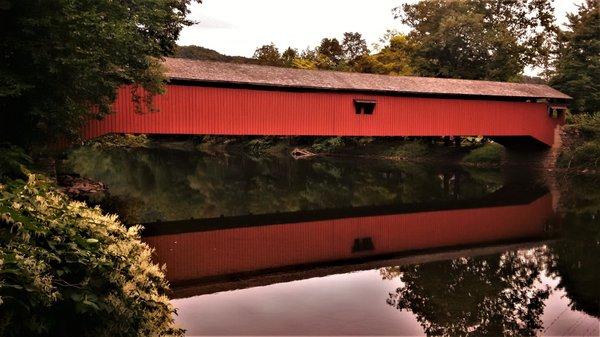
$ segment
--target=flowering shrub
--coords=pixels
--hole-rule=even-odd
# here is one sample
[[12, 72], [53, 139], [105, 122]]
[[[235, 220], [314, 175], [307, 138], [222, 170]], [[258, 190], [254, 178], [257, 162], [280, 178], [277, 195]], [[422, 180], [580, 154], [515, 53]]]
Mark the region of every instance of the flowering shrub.
[[173, 318], [174, 310], [165, 294], [168, 289], [168, 285], [159, 266], [151, 262], [151, 249], [140, 241], [138, 226], [128, 229], [113, 215], [104, 215], [99, 208], [91, 208], [80, 202], [71, 201], [62, 193], [58, 192], [53, 184], [42, 176], [30, 174], [27, 181], [12, 181], [0, 187], [0, 336], [149, 336], [182, 335], [183, 331], [175, 328]]

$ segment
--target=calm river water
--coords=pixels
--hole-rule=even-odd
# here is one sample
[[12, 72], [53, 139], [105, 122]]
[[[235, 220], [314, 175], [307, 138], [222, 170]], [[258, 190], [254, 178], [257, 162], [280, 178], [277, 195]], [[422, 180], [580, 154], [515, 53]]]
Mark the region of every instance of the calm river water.
[[201, 335], [536, 335], [599, 336], [600, 299], [600, 193], [597, 177], [578, 177], [569, 180], [544, 177], [522, 167], [500, 170], [469, 169], [454, 165], [422, 165], [368, 160], [317, 158], [303, 161], [289, 158], [255, 158], [244, 155], [227, 156], [169, 149], [84, 149], [71, 154], [69, 164], [76, 173], [107, 183], [110, 193], [101, 203], [123, 215], [125, 223], [145, 223], [144, 240], [155, 249], [155, 260], [164, 265], [173, 289], [172, 300], [179, 313], [177, 320], [190, 336]]

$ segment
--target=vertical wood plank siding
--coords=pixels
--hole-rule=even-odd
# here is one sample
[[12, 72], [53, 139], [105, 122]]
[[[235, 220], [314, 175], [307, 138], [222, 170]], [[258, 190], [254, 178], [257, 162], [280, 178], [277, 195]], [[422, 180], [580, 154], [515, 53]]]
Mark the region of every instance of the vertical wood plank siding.
[[[136, 113], [129, 88], [121, 88], [114, 106], [116, 112], [99, 121], [92, 120], [83, 128], [83, 138], [88, 139], [111, 133], [245, 135], [318, 136], [530, 136], [550, 146], [554, 143], [554, 130], [560, 121], [548, 117], [546, 103], [535, 103], [470, 99], [408, 97], [329, 92], [298, 92], [177, 85], [169, 84], [166, 93], [155, 98], [154, 103], [158, 111], [149, 113]], [[355, 115], [353, 99], [375, 100], [377, 103], [373, 115]]]
[[[155, 251], [156, 262], [167, 265], [167, 277], [174, 286], [189, 281], [207, 277], [289, 266], [341, 260], [416, 250], [488, 243], [510, 240], [540, 238], [544, 236], [546, 223], [553, 213], [551, 193], [546, 195], [531, 203], [523, 205], [440, 211], [360, 217], [252, 227], [152, 236], [144, 239]], [[354, 239], [371, 237], [375, 250], [352, 253]]]

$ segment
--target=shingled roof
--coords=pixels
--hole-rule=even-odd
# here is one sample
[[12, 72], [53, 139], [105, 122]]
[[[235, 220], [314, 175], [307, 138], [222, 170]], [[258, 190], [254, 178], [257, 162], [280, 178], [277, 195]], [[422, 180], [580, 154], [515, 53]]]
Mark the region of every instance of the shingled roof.
[[569, 99], [572, 98], [546, 85], [469, 80], [403, 76], [395, 76], [316, 70], [293, 69], [268, 66], [229, 63], [172, 58], [166, 58], [164, 64], [167, 69], [167, 77], [173, 80], [180, 80], [207, 83], [268, 87], [287, 89], [299, 89], [353, 91], [398, 94], [446, 95], [455, 96], [485, 96], [511, 98], [526, 98]]

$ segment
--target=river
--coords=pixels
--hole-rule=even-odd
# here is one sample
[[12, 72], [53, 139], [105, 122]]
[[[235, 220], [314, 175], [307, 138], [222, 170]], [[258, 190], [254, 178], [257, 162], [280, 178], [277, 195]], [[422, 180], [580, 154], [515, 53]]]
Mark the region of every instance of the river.
[[229, 155], [165, 148], [85, 148], [72, 153], [67, 163], [73, 172], [106, 183], [111, 194], [97, 201], [107, 209], [119, 213], [126, 224], [145, 224], [144, 239], [155, 250], [154, 261], [166, 265], [166, 274], [172, 286], [172, 302], [178, 309], [177, 323], [191, 335], [528, 335], [564, 335], [595, 336], [599, 334], [600, 279], [598, 258], [600, 251], [600, 194], [597, 177], [559, 178], [519, 165], [501, 169], [474, 169], [452, 164], [421, 164], [370, 159], [317, 157], [298, 161], [287, 157], [258, 158], [243, 154]]

